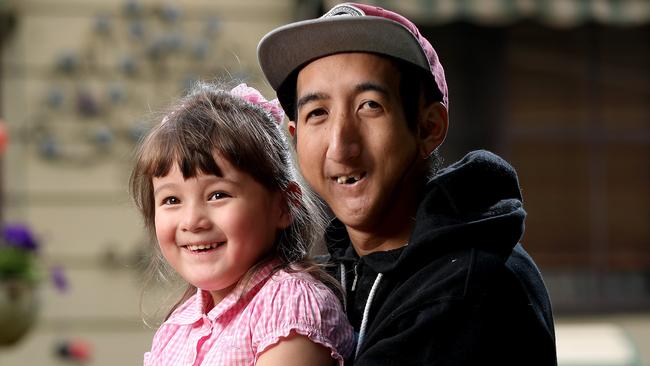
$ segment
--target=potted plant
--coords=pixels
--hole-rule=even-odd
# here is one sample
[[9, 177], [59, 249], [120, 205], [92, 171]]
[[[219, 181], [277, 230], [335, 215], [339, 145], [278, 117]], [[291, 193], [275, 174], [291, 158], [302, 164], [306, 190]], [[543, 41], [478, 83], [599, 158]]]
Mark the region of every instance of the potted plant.
[[15, 343], [25, 335], [35, 322], [38, 309], [38, 304], [36, 292], [40, 278], [39, 263], [37, 258], [39, 246], [28, 227], [23, 225], [13, 224], [15, 225], [5, 225], [2, 229], [0, 237], [0, 346], [7, 346]]

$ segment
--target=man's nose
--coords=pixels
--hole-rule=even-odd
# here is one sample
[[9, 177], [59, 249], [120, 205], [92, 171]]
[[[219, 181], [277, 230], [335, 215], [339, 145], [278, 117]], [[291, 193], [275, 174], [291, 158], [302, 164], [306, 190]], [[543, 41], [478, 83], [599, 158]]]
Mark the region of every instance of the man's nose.
[[327, 154], [327, 158], [339, 163], [344, 163], [358, 157], [361, 152], [361, 135], [359, 130], [360, 126], [350, 113], [346, 111], [336, 114], [330, 124], [330, 139]]

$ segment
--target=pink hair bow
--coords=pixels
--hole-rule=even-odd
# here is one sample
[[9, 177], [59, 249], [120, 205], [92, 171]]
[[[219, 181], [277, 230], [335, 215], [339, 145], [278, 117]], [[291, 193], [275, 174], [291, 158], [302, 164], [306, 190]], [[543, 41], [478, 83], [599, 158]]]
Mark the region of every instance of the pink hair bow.
[[270, 114], [278, 125], [282, 123], [285, 114], [279, 103], [278, 99], [268, 100], [256, 89], [251, 87], [244, 83], [238, 85], [230, 91], [230, 95], [236, 96], [246, 101], [262, 108]]

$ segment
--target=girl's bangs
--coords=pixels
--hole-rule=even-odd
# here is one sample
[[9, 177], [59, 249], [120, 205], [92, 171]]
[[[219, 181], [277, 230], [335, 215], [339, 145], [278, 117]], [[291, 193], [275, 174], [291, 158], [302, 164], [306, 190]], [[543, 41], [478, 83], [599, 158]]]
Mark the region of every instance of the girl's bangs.
[[209, 142], [209, 138], [200, 138], [199, 141], [193, 136], [185, 134], [176, 134], [169, 131], [165, 132], [163, 127], [153, 138], [147, 156], [142, 159], [144, 170], [149, 177], [161, 177], [167, 175], [175, 163], [178, 166], [182, 174], [185, 179], [196, 177], [199, 174], [212, 174], [218, 176], [222, 176], [222, 172], [213, 155], [220, 152], [213, 150], [214, 146]]

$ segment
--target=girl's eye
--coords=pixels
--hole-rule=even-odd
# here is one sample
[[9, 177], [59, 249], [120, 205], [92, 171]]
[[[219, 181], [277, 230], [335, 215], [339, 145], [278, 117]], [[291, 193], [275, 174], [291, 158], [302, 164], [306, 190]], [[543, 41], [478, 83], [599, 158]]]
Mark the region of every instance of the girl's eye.
[[165, 205], [174, 205], [180, 203], [180, 201], [178, 198], [171, 196], [163, 199], [162, 204]]
[[210, 195], [208, 200], [218, 200], [226, 198], [231, 197], [229, 194], [222, 192], [215, 192]]

